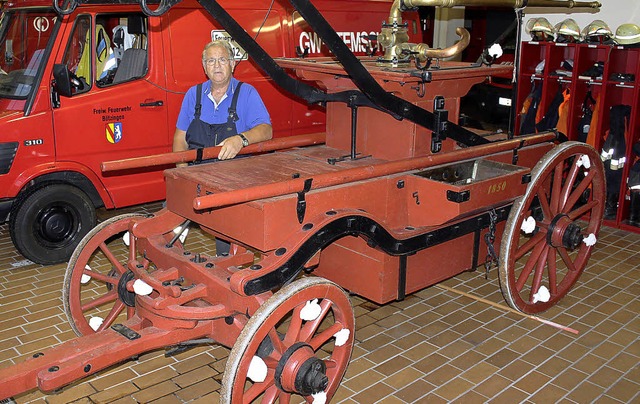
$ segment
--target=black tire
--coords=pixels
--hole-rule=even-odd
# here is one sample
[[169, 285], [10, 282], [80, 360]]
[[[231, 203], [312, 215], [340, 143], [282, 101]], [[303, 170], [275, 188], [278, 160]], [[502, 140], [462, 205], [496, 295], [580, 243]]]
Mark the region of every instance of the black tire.
[[17, 199], [12, 208], [9, 221], [11, 239], [18, 252], [28, 259], [36, 263], [44, 265], [55, 264], [68, 261], [74, 250], [85, 235], [95, 226], [97, 222], [95, 208], [90, 199], [84, 192], [73, 186], [65, 184], [53, 184], [28, 190]]

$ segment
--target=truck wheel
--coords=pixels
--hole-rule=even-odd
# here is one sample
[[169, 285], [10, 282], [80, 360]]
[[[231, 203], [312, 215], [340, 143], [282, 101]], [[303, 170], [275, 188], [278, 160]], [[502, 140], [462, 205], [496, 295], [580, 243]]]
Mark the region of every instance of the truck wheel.
[[95, 208], [88, 196], [82, 191], [74, 186], [63, 184], [52, 184], [25, 192], [16, 202], [11, 211], [9, 223], [12, 241], [19, 253], [31, 261], [44, 265], [56, 264], [67, 261], [80, 241], [97, 224]]

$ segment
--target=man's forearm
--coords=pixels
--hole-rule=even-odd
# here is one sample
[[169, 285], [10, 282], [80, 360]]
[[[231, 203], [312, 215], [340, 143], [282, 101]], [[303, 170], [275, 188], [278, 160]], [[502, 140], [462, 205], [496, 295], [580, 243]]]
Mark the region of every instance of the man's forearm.
[[272, 126], [267, 124], [260, 124], [249, 130], [241, 133], [246, 137], [250, 144], [257, 143], [268, 140], [272, 138]]

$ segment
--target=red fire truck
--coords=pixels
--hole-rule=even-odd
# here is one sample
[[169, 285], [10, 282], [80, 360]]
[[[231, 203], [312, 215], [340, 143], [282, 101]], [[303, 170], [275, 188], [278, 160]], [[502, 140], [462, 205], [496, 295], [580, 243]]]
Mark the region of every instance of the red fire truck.
[[[7, 3], [0, 23], [0, 91], [0, 221], [8, 220], [12, 240], [18, 251], [33, 262], [49, 264], [66, 261], [82, 238], [96, 223], [96, 208], [112, 209], [163, 199], [165, 190], [161, 170], [142, 170], [115, 175], [102, 175], [99, 165], [104, 161], [166, 152], [170, 150], [176, 119], [184, 93], [190, 86], [206, 80], [200, 61], [202, 46], [213, 38], [229, 37], [193, 0], [185, 0], [160, 17], [145, 17], [135, 1], [125, 0], [119, 4], [108, 4], [92, 1], [82, 4], [72, 13], [63, 17], [55, 13], [50, 0], [15, 0]], [[250, 34], [273, 56], [329, 55], [328, 49], [299, 15], [283, 3], [253, 0], [238, 1], [228, 0], [225, 7], [244, 27], [252, 27]], [[290, 98], [261, 73], [251, 60], [243, 60], [236, 66], [235, 77], [255, 85], [270, 111], [275, 137], [324, 131], [324, 112], [320, 106], [310, 106]], [[371, 35], [378, 33], [381, 21], [388, 15], [390, 0], [353, 1], [319, 0], [314, 2], [353, 51], [363, 54], [379, 51]], [[410, 35], [421, 38], [419, 19], [417, 13], [408, 19]], [[235, 45], [237, 59], [247, 59], [242, 49]]]

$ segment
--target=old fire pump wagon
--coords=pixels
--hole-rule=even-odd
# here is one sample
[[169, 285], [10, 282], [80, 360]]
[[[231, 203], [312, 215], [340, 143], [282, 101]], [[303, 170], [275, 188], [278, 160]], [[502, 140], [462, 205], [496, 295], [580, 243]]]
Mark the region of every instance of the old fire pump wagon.
[[[309, 402], [326, 402], [335, 394], [351, 358], [355, 328], [354, 314], [346, 290], [382, 305], [484, 263], [485, 250], [490, 261], [497, 261], [501, 291], [510, 307], [531, 315], [548, 309], [566, 295], [584, 270], [596, 243], [604, 211], [605, 182], [599, 154], [587, 144], [572, 142], [557, 143], [554, 131], [519, 137], [495, 135], [482, 136], [456, 124], [460, 99], [471, 86], [497, 74], [511, 74], [512, 66], [442, 61], [462, 51], [469, 42], [468, 31], [458, 28], [459, 42], [446, 49], [433, 49], [423, 43], [409, 43], [403, 12], [422, 6], [512, 6], [521, 22], [523, 6], [599, 8], [600, 3], [553, 0], [395, 0], [377, 38], [385, 53], [357, 59], [309, 0], [289, 0], [334, 54], [334, 58], [271, 59], [215, 0], [201, 0], [202, 5], [282, 88], [310, 102], [327, 105], [327, 135], [278, 139], [247, 147], [244, 152], [261, 152], [251, 157], [166, 170], [167, 206], [152, 216], [124, 215], [103, 222], [83, 239], [70, 260], [64, 282], [63, 306], [78, 337], [0, 371], [1, 399], [38, 387], [47, 392], [151, 350], [213, 341], [231, 348], [220, 392], [223, 402], [288, 402], [296, 396]], [[218, 256], [186, 250], [179, 236], [192, 223], [214, 236], [231, 242], [231, 253]], [[217, 156], [218, 148], [104, 163], [104, 170], [115, 171], [173, 162], [197, 161]], [[141, 6], [148, 15], [160, 15], [179, 0], [164, 0], [153, 9], [141, 0]], [[78, 0], [55, 4], [61, 14], [71, 11]], [[122, 235], [127, 239], [126, 258], [118, 259], [115, 248], [123, 248]]]

